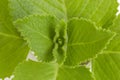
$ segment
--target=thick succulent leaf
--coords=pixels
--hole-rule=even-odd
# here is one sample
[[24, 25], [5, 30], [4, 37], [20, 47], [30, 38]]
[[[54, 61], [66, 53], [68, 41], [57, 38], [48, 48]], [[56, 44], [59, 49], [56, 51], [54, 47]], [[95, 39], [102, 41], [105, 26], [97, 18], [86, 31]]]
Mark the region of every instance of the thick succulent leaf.
[[10, 4], [10, 11], [13, 18], [15, 20], [19, 18], [22, 18], [29, 15], [35, 14], [39, 14], [43, 15], [44, 14], [55, 15], [57, 18], [62, 19], [66, 19], [66, 13], [65, 6], [63, 0], [9, 0]]
[[0, 0], [0, 78], [5, 78], [3, 77], [9, 76], [11, 75], [14, 69], [18, 64], [19, 62], [23, 61], [26, 57], [29, 49], [28, 49], [27, 45], [19, 36], [19, 35], [13, 25], [11, 21], [10, 20], [10, 16], [8, 14], [8, 1], [6, 0], [2, 1], [4, 0]]
[[116, 52], [120, 53], [120, 45], [119, 47], [120, 43], [120, 15], [118, 16], [117, 16], [113, 23], [113, 24], [110, 28], [110, 30], [116, 32], [118, 34], [114, 37], [113, 41], [112, 39], [106, 50], [104, 51], [111, 52]]
[[98, 26], [108, 27], [112, 22], [112, 21], [114, 18], [117, 12], [117, 9], [118, 5], [117, 0], [75, 0], [77, 1], [73, 0], [65, 0], [65, 2], [67, 9], [67, 15], [69, 19], [73, 17], [83, 17], [89, 19], [90, 19], [95, 22], [96, 22], [97, 26], [100, 27]]
[[74, 66], [75, 65], [80, 64], [80, 62], [85, 61], [89, 59], [94, 57], [97, 54], [101, 52], [101, 50], [103, 50], [108, 42], [112, 39], [115, 34], [110, 32], [110, 31], [103, 30], [98, 28], [91, 22], [87, 20], [83, 19], [73, 19], [69, 21], [68, 24], [68, 41], [67, 54], [67, 58], [65, 63], [66, 65], [70, 65]]
[[15, 76], [13, 80], [93, 80], [93, 79], [90, 72], [89, 71], [89, 70], [84, 67], [72, 68], [62, 67], [58, 68], [60, 67], [55, 63], [43, 63], [37, 62], [27, 61], [29, 62], [24, 62], [17, 67], [14, 73]]
[[98, 57], [94, 59], [92, 63], [92, 66], [94, 67], [92, 67], [94, 75], [96, 79], [97, 80], [120, 80], [120, 54], [116, 53], [109, 53], [111, 54], [106, 53], [105, 54], [101, 54], [97, 56]]
[[63, 64], [66, 58], [67, 46], [67, 26], [64, 21], [61, 21], [57, 26], [56, 30], [55, 28], [55, 32], [54, 41], [53, 39], [54, 43], [53, 55], [55, 58], [57, 63], [62, 64]]
[[[54, 36], [56, 35], [56, 31], [55, 31], [56, 29], [61, 27], [62, 25], [64, 28], [65, 24], [66, 23], [62, 22], [61, 25], [58, 20], [55, 17], [47, 15], [48, 16], [44, 16], [35, 15], [28, 17], [27, 17], [21, 20], [21, 19], [16, 22], [15, 24], [17, 28], [21, 33], [22, 35], [28, 43], [31, 49], [37, 54], [38, 58], [39, 59], [43, 61], [52, 61], [54, 57], [53, 56], [53, 51], [54, 53], [53, 49], [55, 45], [54, 43]], [[57, 61], [61, 63], [62, 62], [61, 60], [65, 57], [64, 55], [66, 54], [59, 51], [63, 51], [62, 50], [57, 48], [57, 51], [58, 53], [55, 53], [57, 60], [59, 57], [60, 61], [59, 60]], [[59, 39], [59, 35], [56, 40], [57, 41]], [[62, 35], [61, 35], [62, 37], [64, 36]], [[59, 52], [61, 54], [59, 55]], [[58, 30], [57, 32], [59, 32]], [[56, 56], [58, 55], [60, 56]], [[55, 42], [56, 43], [58, 42]]]

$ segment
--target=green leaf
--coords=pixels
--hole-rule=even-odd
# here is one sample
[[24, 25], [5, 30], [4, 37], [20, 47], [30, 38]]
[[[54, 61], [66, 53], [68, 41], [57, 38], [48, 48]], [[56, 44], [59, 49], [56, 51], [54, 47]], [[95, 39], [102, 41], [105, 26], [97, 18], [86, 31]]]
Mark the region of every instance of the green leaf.
[[93, 80], [92, 76], [88, 69], [85, 69], [87, 68], [81, 66], [81, 67], [74, 68], [62, 67], [64, 66], [59, 67], [56, 63], [43, 63], [37, 62], [27, 61], [29, 62], [24, 62], [17, 67], [14, 73], [15, 76], [13, 80]]
[[[57, 28], [64, 27], [65, 25], [65, 23], [63, 22], [59, 23], [59, 21], [55, 18], [52, 16], [46, 16], [32, 15], [34, 16], [27, 17], [21, 20], [21, 19], [16, 22], [15, 25], [17, 28], [21, 33], [21, 34], [27, 41], [30, 47], [37, 55], [39, 60], [45, 61], [49, 62], [47, 61], [52, 61], [54, 57], [53, 56], [53, 52], [54, 54], [54, 55], [57, 59], [58, 60], [57, 62], [59, 63], [64, 62], [62, 61], [65, 56], [65, 53], [63, 49], [61, 49], [62, 47], [62, 45], [67, 44], [63, 41], [65, 40], [64, 37], [64, 33], [61, 33], [61, 29], [60, 30], [58, 29], [57, 32], [55, 31]], [[54, 42], [57, 43], [59, 44], [59, 41], [57, 42], [58, 39], [62, 39], [63, 44], [62, 42], [61, 47], [60, 49], [60, 47], [56, 49], [57, 51], [55, 54], [54, 52], [53, 49], [55, 46]], [[60, 34], [61, 36], [57, 36], [56, 35], [57, 34], [59, 34], [59, 33], [60, 32]], [[56, 38], [55, 42], [54, 39], [55, 35], [57, 37]], [[62, 30], [64, 30], [63, 28]]]
[[98, 28], [100, 26], [106, 27], [104, 28], [108, 28], [112, 23], [112, 22], [116, 15], [117, 11], [117, 9], [118, 5], [117, 0], [75, 0], [77, 1], [71, 0], [10, 0], [10, 11], [13, 18], [15, 20], [19, 18], [22, 18], [29, 15], [35, 14], [39, 14], [41, 15], [46, 14], [53, 15], [60, 19], [64, 19], [67, 20], [67, 18], [70, 19], [74, 17], [83, 17], [89, 19], [93, 21], [97, 24]]
[[58, 67], [57, 66], [59, 65], [55, 64], [51, 63], [52, 64], [48, 63], [42, 63], [38, 62], [28, 61], [29, 62], [24, 62], [18, 66], [16, 68], [14, 73], [13, 73], [15, 76], [13, 80], [55, 80], [56, 78], [57, 69]]
[[26, 16], [35, 14], [39, 14], [43, 15], [44, 13], [44, 15], [48, 14], [51, 15], [55, 15], [57, 18], [62, 19], [66, 19], [66, 13], [65, 6], [63, 0], [9, 0], [10, 4], [10, 11], [13, 18], [15, 20], [19, 18], [22, 18]]
[[120, 75], [119, 77], [120, 73], [120, 63], [119, 65], [120, 59], [120, 54], [116, 53], [112, 54], [114, 53], [107, 54], [109, 53], [104, 53], [106, 54], [101, 54], [97, 56], [98, 57], [94, 59], [92, 63], [92, 66], [94, 67], [92, 67], [94, 75], [96, 79], [97, 80], [120, 80]]
[[114, 19], [113, 24], [110, 28], [110, 30], [111, 30], [120, 34], [120, 13], [117, 17], [116, 15], [115, 21]]
[[115, 34], [109, 31], [103, 30], [99, 28], [95, 27], [97, 26], [95, 25], [91, 22], [87, 20], [83, 19], [73, 19], [69, 21], [68, 24], [68, 39], [67, 54], [67, 58], [65, 64], [75, 66], [73, 65], [78, 65], [81, 63], [79, 62], [85, 61], [96, 56], [96, 54], [100, 53], [105, 47], [108, 42], [112, 39]]
[[49, 16], [44, 16], [32, 15], [34, 16], [27, 17], [23, 19], [17, 20], [15, 23], [15, 25], [17, 28], [21, 33], [21, 34], [25, 39], [25, 41], [26, 39], [28, 43], [30, 48], [37, 54], [39, 60], [40, 59], [44, 61], [51, 61], [53, 59], [52, 50], [54, 46], [53, 41], [53, 39], [55, 35], [55, 28], [57, 23], [57, 19], [53, 18], [55, 17]]
[[59, 70], [58, 75], [56, 80], [94, 80], [92, 76], [92, 75], [88, 69], [83, 66], [78, 67], [74, 68], [71, 68], [63, 66], [64, 67], [60, 67]]
[[117, 0], [75, 0], [77, 1], [73, 0], [65, 0], [66, 5], [67, 9], [67, 15], [69, 19], [73, 17], [83, 17], [89, 19], [90, 19], [96, 23], [98, 27], [100, 26], [107, 27], [111, 24], [117, 12], [117, 9], [118, 5]]
[[110, 30], [116, 32], [118, 34], [114, 37], [113, 41], [112, 39], [106, 50], [104, 51], [109, 52], [113, 52], [114, 53], [115, 52], [120, 53], [120, 45], [119, 47], [120, 43], [120, 15], [118, 16], [117, 16], [113, 23], [113, 24], [110, 28]]
[[27, 54], [29, 49], [27, 45], [20, 37], [18, 33], [10, 20], [11, 19], [8, 13], [9, 13], [8, 10], [8, 2], [7, 0], [3, 0], [5, 1], [0, 0], [0, 78], [2, 78], [7, 77], [11, 75], [14, 69], [18, 64], [19, 63], [25, 59], [26, 59]]

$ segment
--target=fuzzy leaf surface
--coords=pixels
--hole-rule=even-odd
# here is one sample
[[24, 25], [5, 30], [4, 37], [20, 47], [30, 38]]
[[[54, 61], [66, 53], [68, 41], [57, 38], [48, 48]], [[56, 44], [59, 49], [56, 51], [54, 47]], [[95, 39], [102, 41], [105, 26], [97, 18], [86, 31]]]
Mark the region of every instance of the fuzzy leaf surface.
[[67, 53], [67, 58], [65, 64], [69, 65], [73, 65], [80, 64], [80, 62], [85, 61], [91, 58], [96, 57], [94, 56], [102, 51], [100, 50], [103, 50], [108, 42], [109, 42], [114, 35], [115, 34], [109, 31], [103, 30], [96, 27], [96, 25], [95, 25], [91, 22], [87, 20], [83, 19], [73, 19], [69, 21], [68, 24], [68, 38]]
[[[51, 16], [46, 16], [32, 15], [34, 16], [27, 17], [21, 20], [18, 20], [15, 24], [17, 28], [21, 33], [21, 34], [27, 41], [30, 47], [37, 55], [39, 60], [46, 61], [48, 62], [53, 60], [55, 55], [56, 58], [58, 63], [62, 63], [64, 59], [65, 55], [65, 54], [64, 50], [60, 49], [59, 50], [57, 46], [56, 52], [56, 54], [53, 50], [55, 46], [55, 44], [59, 44], [58, 38], [62, 40], [62, 39], [64, 35], [64, 32], [62, 35], [58, 32], [62, 33], [59, 30], [58, 28], [63, 27], [65, 27], [65, 23], [63, 22], [59, 23], [59, 22], [55, 17]], [[57, 35], [55, 34], [60, 34], [56, 38], [55, 42], [54, 40], [54, 37]], [[62, 36], [60, 38], [60, 35]], [[63, 42], [65, 40], [61, 41]], [[54, 56], [53, 54], [54, 52]]]
[[9, 13], [8, 10], [8, 0], [0, 0], [0, 78], [3, 78], [11, 75], [14, 69], [18, 64], [19, 63], [22, 61], [26, 59], [27, 54], [29, 50], [28, 46], [27, 45], [23, 39], [19, 36], [19, 34], [13, 25], [11, 21], [11, 18], [8, 13]]
[[112, 39], [106, 50], [104, 51], [108, 52], [112, 53], [110, 52], [115, 53], [117, 53], [115, 52], [120, 53], [120, 45], [119, 47], [120, 43], [120, 15], [118, 16], [117, 16], [113, 23], [113, 24], [110, 28], [110, 30], [116, 32], [117, 33], [115, 37], [114, 36], [113, 41]]
[[68, 19], [72, 18], [73, 17], [83, 17], [89, 19], [93, 21], [97, 24], [98, 28], [100, 26], [102, 26], [106, 28], [110, 25], [113, 23], [112, 22], [116, 15], [117, 11], [117, 9], [118, 5], [117, 0], [75, 0], [77, 1], [73, 0], [65, 0], [66, 7], [67, 9], [67, 13]]
[[10, 11], [13, 18], [13, 20], [14, 20], [25, 17], [25, 16], [37, 14], [44, 15], [42, 14], [47, 15], [45, 14], [53, 15], [60, 19], [66, 19], [66, 12], [64, 2], [63, 0], [11, 0], [9, 1], [10, 3]]
[[92, 76], [88, 69], [82, 66], [80, 67], [74, 68], [62, 67], [64, 66], [59, 67], [56, 63], [42, 63], [38, 62], [28, 61], [29, 62], [24, 62], [17, 67], [14, 73], [15, 76], [13, 80], [80, 80], [78, 79], [83, 80], [93, 80]]
[[97, 80], [120, 80], [120, 75], [119, 77], [120, 73], [120, 62], [119, 64], [120, 60], [120, 54], [116, 53], [107, 53], [106, 51], [106, 53], [98, 55], [97, 58], [94, 59], [92, 63], [92, 66], [94, 67], [92, 67], [94, 75], [96, 79]]

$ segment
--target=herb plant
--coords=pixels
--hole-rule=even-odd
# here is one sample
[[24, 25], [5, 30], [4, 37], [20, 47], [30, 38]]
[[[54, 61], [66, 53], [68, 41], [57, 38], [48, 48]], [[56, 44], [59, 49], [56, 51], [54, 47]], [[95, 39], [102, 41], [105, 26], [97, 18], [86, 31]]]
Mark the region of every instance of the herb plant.
[[[13, 80], [120, 80], [120, 15], [116, 16], [117, 10], [118, 5], [117, 0], [0, 0], [0, 78], [4, 79], [4, 78], [9, 76], [14, 75]], [[30, 50], [34, 52], [37, 57], [37, 61], [30, 60], [25, 60]]]

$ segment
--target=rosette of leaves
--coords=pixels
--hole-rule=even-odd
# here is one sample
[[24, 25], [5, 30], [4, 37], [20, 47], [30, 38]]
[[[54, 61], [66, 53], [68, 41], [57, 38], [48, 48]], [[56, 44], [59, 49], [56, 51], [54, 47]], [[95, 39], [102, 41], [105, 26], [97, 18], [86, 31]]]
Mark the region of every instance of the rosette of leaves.
[[[117, 10], [118, 5], [117, 0], [0, 0], [0, 78], [4, 78], [13, 74], [14, 76], [13, 80], [120, 80], [120, 50], [120, 15], [116, 16]], [[26, 60], [26, 58], [30, 50], [34, 51], [35, 55], [39, 61]], [[91, 64], [89, 68], [85, 67], [89, 64]]]

